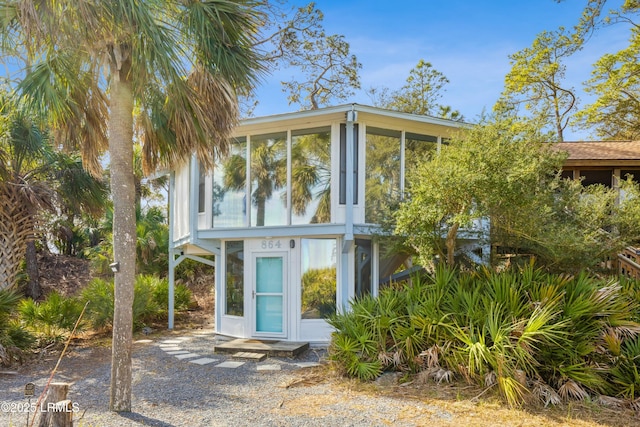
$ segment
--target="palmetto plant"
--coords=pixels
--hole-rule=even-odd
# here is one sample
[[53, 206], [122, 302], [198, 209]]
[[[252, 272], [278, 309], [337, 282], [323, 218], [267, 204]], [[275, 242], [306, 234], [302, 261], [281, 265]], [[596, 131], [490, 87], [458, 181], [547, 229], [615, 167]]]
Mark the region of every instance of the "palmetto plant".
[[391, 288], [383, 289], [378, 298], [366, 297], [352, 303], [352, 310], [335, 316], [330, 322], [336, 329], [331, 347], [331, 358], [350, 375], [366, 379], [374, 377], [385, 370], [411, 371], [441, 381], [455, 376], [484, 387], [496, 387], [511, 405], [519, 405], [530, 392], [546, 404], [596, 395], [606, 395], [632, 402], [640, 397], [640, 361], [638, 340], [640, 327], [636, 322], [640, 307], [635, 284], [602, 281], [585, 275], [571, 276], [546, 274], [531, 264], [519, 270], [500, 273], [483, 270], [473, 273], [459, 273], [439, 267], [433, 274], [412, 280], [412, 285], [399, 290]]
[[20, 351], [28, 348], [34, 341], [34, 337], [25, 330], [17, 321], [15, 317], [16, 309], [22, 296], [16, 292], [7, 290], [0, 290], [0, 365], [7, 364], [11, 362], [14, 357], [20, 357]]

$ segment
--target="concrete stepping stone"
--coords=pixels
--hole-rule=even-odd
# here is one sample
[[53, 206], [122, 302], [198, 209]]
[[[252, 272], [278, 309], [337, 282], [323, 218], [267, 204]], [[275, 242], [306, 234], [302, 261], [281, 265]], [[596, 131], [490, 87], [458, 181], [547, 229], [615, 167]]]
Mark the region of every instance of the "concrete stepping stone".
[[200, 355], [193, 353], [191, 353], [187, 352], [187, 353], [176, 355], [175, 356], [176, 358], [181, 359], [185, 359], [189, 358], [200, 357]]
[[219, 359], [205, 358], [199, 358], [201, 359], [189, 360], [190, 363], [194, 363], [200, 365], [204, 365], [219, 361], [217, 360]]
[[134, 341], [134, 343], [151, 343], [154, 341], [150, 339], [142, 339]]
[[264, 364], [262, 365], [257, 365], [257, 371], [280, 371], [281, 369], [281, 365], [277, 364]]
[[170, 355], [175, 355], [191, 353], [189, 351], [185, 350], [179, 350], [177, 351], [167, 351], [166, 353]]
[[179, 344], [183, 343], [184, 339], [168, 339], [170, 340], [165, 340], [160, 342], [161, 346], [163, 344]]
[[216, 367], [221, 368], [225, 368], [234, 369], [244, 365], [245, 362], [230, 361], [226, 361], [216, 365]]
[[215, 331], [213, 330], [199, 330], [192, 333], [195, 335], [215, 335]]
[[252, 361], [254, 361], [258, 362], [263, 360], [266, 359], [267, 355], [266, 354], [249, 352], [237, 352], [232, 355], [232, 358], [237, 359]]
[[182, 348], [180, 346], [176, 345], [170, 345], [162, 346], [161, 344], [160, 349], [162, 349], [164, 351], [175, 351], [182, 350]]
[[317, 362], [297, 362], [299, 363], [295, 363], [295, 365], [301, 368], [307, 368], [312, 367], [321, 366], [321, 364]]

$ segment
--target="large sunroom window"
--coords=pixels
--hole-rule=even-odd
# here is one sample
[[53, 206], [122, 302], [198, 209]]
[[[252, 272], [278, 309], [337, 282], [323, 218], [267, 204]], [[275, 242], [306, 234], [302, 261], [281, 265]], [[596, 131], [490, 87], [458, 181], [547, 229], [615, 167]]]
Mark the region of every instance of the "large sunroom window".
[[390, 203], [400, 198], [401, 163], [401, 132], [371, 127], [367, 127], [366, 138], [366, 164], [365, 187], [365, 223], [380, 223], [389, 212]]
[[421, 162], [427, 161], [437, 153], [439, 141], [436, 136], [406, 132], [384, 129], [373, 127], [367, 127], [366, 138], [365, 213], [365, 222], [370, 223], [380, 223], [391, 214], [394, 203], [400, 200], [405, 189], [407, 178]]
[[287, 224], [286, 205], [287, 163], [287, 133], [278, 133], [269, 135], [251, 136], [250, 141], [250, 165], [251, 226], [275, 226]]
[[[331, 132], [329, 127], [323, 127], [245, 137], [233, 139], [230, 156], [218, 162], [214, 170], [212, 183], [213, 215], [213, 228], [250, 226], [254, 227], [331, 223]], [[248, 209], [250, 214], [250, 221], [247, 215]]]
[[331, 134], [329, 128], [319, 128], [292, 132], [291, 147], [291, 223], [298, 224], [329, 223], [331, 219], [330, 215], [331, 211]]
[[226, 227], [246, 227], [246, 138], [238, 138], [231, 141], [231, 149], [228, 157], [215, 165], [214, 170], [212, 184], [212, 207], [213, 227], [223, 228]]

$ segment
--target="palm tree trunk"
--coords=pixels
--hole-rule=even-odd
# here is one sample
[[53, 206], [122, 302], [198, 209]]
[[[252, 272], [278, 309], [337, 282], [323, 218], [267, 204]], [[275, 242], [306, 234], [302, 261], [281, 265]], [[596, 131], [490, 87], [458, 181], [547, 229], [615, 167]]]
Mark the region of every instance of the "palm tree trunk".
[[26, 271], [29, 279], [26, 291], [26, 295], [36, 300], [41, 296], [42, 292], [37, 261], [37, 253], [34, 239], [27, 240], [25, 259]]
[[[110, 410], [118, 412], [131, 412], [132, 367], [131, 362], [133, 321], [132, 310], [134, 291], [136, 250], [135, 185], [133, 163], [133, 97], [130, 76], [131, 61], [125, 57], [118, 68], [114, 60], [111, 66], [109, 136], [109, 143], [111, 186], [114, 210], [113, 217], [113, 244], [114, 260], [119, 266], [119, 271], [115, 273], [115, 280], [111, 380]], [[126, 47], [122, 47], [121, 52], [126, 52]]]
[[24, 257], [26, 249], [26, 244], [34, 227], [33, 220], [33, 216], [25, 206], [24, 200], [20, 192], [17, 187], [0, 183], [0, 199], [2, 203], [0, 207], [0, 290], [11, 289], [16, 285], [16, 281], [21, 269], [21, 263]]

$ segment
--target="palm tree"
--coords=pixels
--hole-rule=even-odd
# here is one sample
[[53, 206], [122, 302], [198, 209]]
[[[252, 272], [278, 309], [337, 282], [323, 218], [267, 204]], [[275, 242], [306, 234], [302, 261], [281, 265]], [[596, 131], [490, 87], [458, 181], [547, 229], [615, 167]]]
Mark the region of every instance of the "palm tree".
[[29, 281], [26, 290], [27, 295], [35, 299], [41, 295], [36, 258], [36, 230], [47, 222], [44, 212], [52, 213], [57, 228], [73, 229], [76, 217], [82, 212], [91, 215], [101, 214], [107, 198], [107, 189], [103, 182], [88, 174], [82, 167], [77, 157], [54, 151], [47, 134], [40, 127], [34, 117], [30, 116], [18, 102], [4, 93], [0, 97], [0, 167], [0, 193], [2, 197], [0, 233], [0, 290], [14, 287], [24, 258]]
[[[33, 241], [36, 224], [36, 212], [42, 208], [52, 208], [51, 191], [43, 179], [44, 172], [49, 164], [53, 154], [50, 150], [45, 135], [28, 114], [13, 100], [2, 93], [0, 100], [0, 290], [7, 290], [15, 287], [17, 277], [21, 270], [21, 264], [26, 255], [28, 242]], [[30, 295], [38, 294], [37, 290], [29, 290]]]
[[58, 137], [69, 144], [80, 147], [85, 167], [99, 174], [101, 153], [108, 148], [111, 171], [111, 187], [114, 209], [113, 238], [114, 258], [120, 264], [115, 279], [115, 302], [113, 328], [110, 410], [131, 411], [131, 375], [132, 308], [135, 273], [135, 187], [133, 161], [134, 127], [143, 145], [143, 157], [146, 170], [151, 171], [162, 163], [175, 165], [182, 163], [194, 153], [204, 167], [211, 167], [215, 158], [228, 149], [227, 137], [237, 118], [237, 102], [233, 88], [252, 86], [261, 68], [260, 57], [252, 47], [259, 20], [252, 1], [211, 0], [191, 1], [166, 0], [116, 1], [60, 0], [0, 0], [0, 44], [5, 52], [9, 49], [26, 58], [23, 78], [18, 88], [36, 109], [47, 112]]

